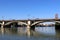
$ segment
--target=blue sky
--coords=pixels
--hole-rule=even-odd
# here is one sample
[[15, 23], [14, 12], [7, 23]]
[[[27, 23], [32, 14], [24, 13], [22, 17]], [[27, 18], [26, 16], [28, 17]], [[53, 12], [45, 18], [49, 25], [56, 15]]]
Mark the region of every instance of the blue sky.
[[24, 19], [31, 18], [29, 19], [36, 18], [41, 18], [39, 19], [44, 18], [54, 18], [54, 17], [57, 12], [60, 18], [60, 0], [0, 0], [0, 20], [3, 19]]

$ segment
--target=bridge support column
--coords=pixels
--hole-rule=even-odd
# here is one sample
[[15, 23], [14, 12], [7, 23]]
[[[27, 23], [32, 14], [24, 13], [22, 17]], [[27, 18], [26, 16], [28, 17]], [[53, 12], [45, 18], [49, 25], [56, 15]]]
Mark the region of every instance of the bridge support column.
[[4, 28], [4, 20], [1, 25], [1, 28]]
[[4, 20], [1, 25], [1, 31], [3, 35], [4, 32], [4, 22], [5, 24]]
[[28, 21], [27, 30], [27, 34], [29, 37], [31, 33], [30, 32], [30, 27], [31, 21]]
[[30, 30], [31, 21], [28, 21], [27, 30]]

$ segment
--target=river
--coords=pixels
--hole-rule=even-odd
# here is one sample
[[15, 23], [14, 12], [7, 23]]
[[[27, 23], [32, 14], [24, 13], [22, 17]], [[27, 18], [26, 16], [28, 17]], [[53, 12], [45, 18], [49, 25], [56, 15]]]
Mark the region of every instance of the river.
[[0, 27], [0, 40], [60, 40], [60, 30], [56, 30], [55, 27], [35, 27], [35, 31], [32, 31], [32, 30], [28, 32], [27, 31], [26, 27], [20, 27], [16, 28], [5, 28], [1, 29]]

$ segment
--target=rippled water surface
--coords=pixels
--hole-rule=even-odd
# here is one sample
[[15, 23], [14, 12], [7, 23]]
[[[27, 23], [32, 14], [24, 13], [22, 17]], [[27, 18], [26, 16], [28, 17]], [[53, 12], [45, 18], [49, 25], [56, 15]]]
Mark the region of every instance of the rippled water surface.
[[25, 27], [20, 27], [16, 28], [5, 28], [1, 29], [0, 27], [0, 40], [60, 40], [60, 30], [56, 30], [55, 27], [35, 27], [35, 31], [29, 30], [31, 31], [27, 31], [27, 28]]

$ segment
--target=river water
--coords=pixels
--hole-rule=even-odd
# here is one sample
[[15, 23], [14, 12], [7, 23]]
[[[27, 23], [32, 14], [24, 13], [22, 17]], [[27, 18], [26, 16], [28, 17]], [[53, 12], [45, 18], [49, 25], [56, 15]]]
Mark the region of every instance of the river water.
[[60, 40], [60, 30], [56, 30], [55, 27], [35, 27], [35, 31], [31, 31], [33, 30], [27, 32], [27, 28], [25, 27], [20, 27], [16, 28], [5, 28], [1, 29], [0, 27], [0, 40]]

